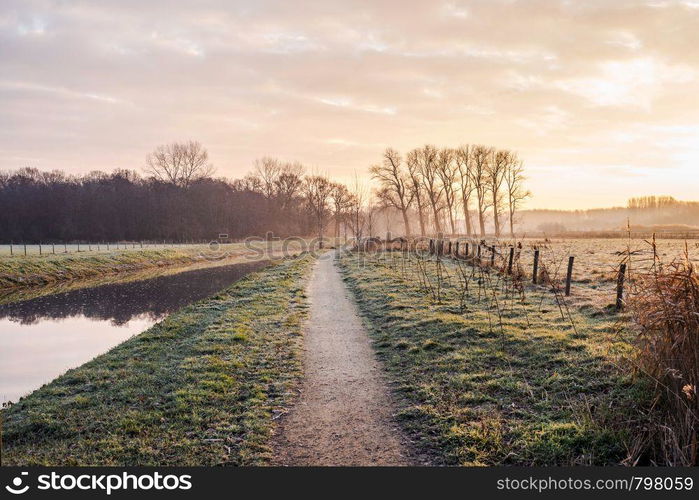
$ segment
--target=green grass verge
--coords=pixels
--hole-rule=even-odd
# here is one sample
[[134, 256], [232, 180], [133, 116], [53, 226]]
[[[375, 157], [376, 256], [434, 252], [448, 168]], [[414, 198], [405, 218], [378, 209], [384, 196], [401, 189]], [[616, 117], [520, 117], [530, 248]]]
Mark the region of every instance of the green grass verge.
[[213, 297], [182, 309], [151, 328], [76, 369], [72, 369], [3, 412], [3, 444], [2, 465], [220, 465], [257, 465], [267, 463], [270, 457], [269, 441], [273, 424], [273, 415], [287, 404], [302, 372], [302, 346], [301, 323], [307, 312], [305, 286], [312, 257], [307, 255], [296, 259], [288, 259], [247, 277]]
[[0, 289], [42, 285], [55, 282], [87, 278], [108, 274], [114, 274], [170, 265], [184, 265], [204, 260], [200, 255], [202, 249], [153, 249], [151, 250], [137, 250], [119, 251], [103, 254], [95, 253], [35, 256], [17, 256], [0, 258]]
[[[491, 278], [473, 277], [464, 310], [460, 306], [457, 268], [447, 261], [444, 269], [451, 283], [444, 283], [442, 303], [434, 302], [419, 283], [414, 266], [369, 257], [347, 254], [340, 258], [340, 266], [366, 320], [377, 351], [386, 368], [401, 405], [398, 419], [424, 450], [439, 464], [482, 465], [518, 464], [527, 465], [618, 464], [626, 455], [626, 447], [631, 437], [626, 422], [634, 416], [643, 390], [625, 369], [621, 359], [630, 349], [611, 316], [594, 317], [572, 310], [577, 334], [568, 318], [563, 320], [550, 291], [529, 291], [524, 301], [508, 299], [501, 282], [486, 284]], [[435, 263], [428, 264], [428, 277], [436, 283]], [[483, 285], [478, 299], [478, 279]], [[498, 297], [498, 308], [492, 298]]]

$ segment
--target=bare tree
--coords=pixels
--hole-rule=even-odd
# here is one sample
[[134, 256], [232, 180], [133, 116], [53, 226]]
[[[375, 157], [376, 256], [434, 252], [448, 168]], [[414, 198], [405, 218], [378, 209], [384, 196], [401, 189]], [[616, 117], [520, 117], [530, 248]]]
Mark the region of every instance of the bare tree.
[[299, 195], [303, 186], [303, 181], [304, 167], [299, 163], [285, 163], [282, 166], [279, 174], [274, 181], [274, 189], [280, 208], [284, 211], [289, 209]]
[[331, 198], [333, 189], [333, 184], [326, 177], [318, 175], [315, 175], [306, 177], [304, 185], [304, 193], [308, 206], [312, 213], [315, 220], [318, 233], [320, 248], [323, 248], [323, 236], [327, 219], [330, 211], [329, 202]]
[[505, 172], [505, 183], [507, 190], [509, 217], [510, 234], [513, 239], [515, 237], [514, 228], [516, 213], [522, 203], [531, 195], [530, 191], [524, 189], [523, 183], [526, 178], [523, 174], [524, 169], [523, 162], [518, 159], [516, 155], [512, 155]]
[[410, 151], [406, 157], [406, 163], [409, 183], [408, 186], [410, 193], [416, 203], [421, 235], [426, 236], [426, 231], [424, 215], [424, 209], [427, 201], [425, 195], [420, 173], [419, 149], [415, 149]]
[[487, 171], [489, 189], [491, 197], [491, 202], [493, 218], [495, 236], [500, 237], [501, 231], [500, 222], [500, 218], [503, 212], [503, 194], [501, 190], [507, 168], [512, 158], [512, 152], [505, 150], [497, 150], [492, 156], [490, 161], [487, 164], [486, 173]]
[[411, 230], [409, 218], [409, 209], [415, 196], [414, 192], [410, 190], [410, 182], [402, 167], [402, 158], [398, 152], [388, 147], [383, 154], [383, 161], [381, 165], [375, 165], [370, 168], [372, 176], [380, 182], [381, 188], [378, 193], [378, 197], [385, 205], [398, 209], [401, 213], [403, 218], [405, 234], [407, 236], [411, 236]]
[[365, 216], [367, 229], [369, 238], [373, 237], [379, 214], [381, 211], [381, 207], [376, 204], [374, 200], [369, 200], [369, 201], [365, 210]]
[[480, 233], [481, 237], [485, 237], [485, 228], [486, 212], [490, 205], [487, 196], [489, 192], [489, 186], [488, 165], [491, 160], [493, 153], [493, 149], [482, 145], [477, 145], [471, 147], [471, 156], [472, 160], [470, 172], [470, 177], [473, 188], [476, 194]]
[[233, 181], [233, 185], [236, 190], [243, 191], [249, 191], [254, 193], [263, 194], [263, 189], [262, 180], [256, 175], [252, 173], [248, 173], [241, 179], [237, 179]]
[[267, 199], [272, 199], [275, 193], [276, 182], [282, 170], [282, 167], [279, 161], [270, 157], [264, 157], [254, 161], [254, 171], [261, 181], [263, 193]]
[[456, 164], [454, 160], [455, 154], [455, 150], [448, 148], [444, 148], [440, 150], [437, 158], [436, 167], [437, 174], [441, 182], [442, 188], [444, 195], [444, 201], [452, 234], [456, 234], [456, 227], [454, 213], [454, 209], [457, 201], [456, 198], [457, 195], [455, 187], [457, 172]]
[[359, 182], [357, 174], [355, 172], [355, 180], [350, 192], [351, 196], [349, 206], [349, 216], [347, 220], [349, 226], [357, 243], [362, 239], [366, 220], [364, 209], [364, 205], [366, 197], [366, 190]]
[[151, 153], [147, 155], [145, 171], [164, 182], [169, 182], [178, 186], [186, 188], [194, 181], [211, 176], [216, 169], [208, 162], [208, 153], [198, 141], [189, 141], [184, 143], [173, 143], [159, 146]]
[[473, 232], [470, 210], [470, 206], [471, 196], [474, 190], [470, 175], [470, 149], [467, 144], [456, 149], [454, 156], [459, 178], [459, 189], [461, 200], [460, 200], [463, 212], [465, 223], [465, 227], [467, 236], [471, 236]]
[[345, 221], [351, 206], [351, 194], [345, 184], [335, 183], [333, 185], [331, 194], [333, 211], [333, 216], [335, 223], [335, 228], [334, 235], [337, 239], [340, 235], [340, 229], [341, 223]]
[[442, 232], [439, 216], [441, 208], [441, 202], [444, 189], [437, 173], [437, 165], [438, 151], [433, 145], [426, 145], [419, 150], [418, 158], [419, 162], [421, 179], [424, 189], [431, 206], [434, 222], [435, 231], [438, 233]]

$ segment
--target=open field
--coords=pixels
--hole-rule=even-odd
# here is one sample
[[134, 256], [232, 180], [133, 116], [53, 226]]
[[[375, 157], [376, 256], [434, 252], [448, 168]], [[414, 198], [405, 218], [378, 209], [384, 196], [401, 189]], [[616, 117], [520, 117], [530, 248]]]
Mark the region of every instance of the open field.
[[306, 315], [305, 284], [313, 256], [307, 255], [280, 261], [273, 266], [252, 274], [211, 298], [188, 306], [147, 330], [78, 368], [69, 371], [4, 411], [2, 464], [87, 465], [251, 465], [268, 463], [270, 456], [269, 441], [273, 420], [289, 402], [292, 390], [301, 378], [301, 324]]
[[235, 243], [211, 247], [207, 245], [184, 245], [176, 248], [136, 249], [128, 249], [106, 252], [88, 251], [77, 253], [34, 255], [17, 255], [0, 257], [0, 289], [17, 288], [44, 285], [51, 283], [129, 273], [152, 268], [198, 264], [232, 263], [246, 259], [252, 260], [270, 257], [279, 257], [300, 252], [304, 249], [305, 244], [304, 240], [298, 239], [290, 242], [271, 242], [257, 241], [250, 243]]
[[[486, 264], [490, 264], [490, 246], [496, 246], [495, 266], [502, 271], [507, 268], [509, 256], [509, 247], [514, 245], [516, 249], [514, 255], [514, 269], [521, 273], [525, 281], [531, 281], [533, 269], [534, 253], [537, 248], [540, 252], [539, 272], [545, 269], [553, 282], [559, 285], [565, 280], [569, 256], [574, 256], [574, 262], [571, 288], [573, 292], [568, 300], [570, 304], [582, 307], [602, 309], [615, 303], [616, 283], [620, 264], [625, 263], [627, 267], [626, 276], [627, 282], [632, 282], [636, 273], [648, 271], [653, 266], [653, 248], [650, 241], [642, 239], [609, 239], [605, 238], [555, 239], [524, 238], [515, 240], [504, 239], [500, 240], [486, 239], [482, 247], [481, 261]], [[656, 250], [659, 260], [667, 264], [675, 260], [685, 260], [685, 251], [690, 262], [699, 263], [699, 242], [673, 239], [657, 239]], [[469, 243], [469, 255], [473, 255], [480, 240], [452, 238], [453, 243], [458, 240], [462, 242], [460, 253], [463, 254], [464, 243]], [[424, 243], [420, 246], [427, 249]]]
[[340, 261], [346, 280], [364, 314], [378, 352], [403, 403], [399, 417], [405, 429], [433, 456], [436, 463], [470, 465], [520, 464], [525, 465], [619, 464], [628, 457], [633, 439], [632, 425], [642, 417], [638, 409], [645, 403], [643, 384], [633, 378], [623, 358], [631, 351], [630, 338], [619, 315], [566, 305], [565, 300], [545, 287], [515, 288], [498, 274], [448, 259], [425, 259], [420, 264], [403, 260], [399, 251], [374, 254], [348, 253]]
[[[653, 387], [633, 369], [635, 329], [629, 312], [614, 310], [616, 271], [623, 260], [629, 265], [631, 282], [635, 271], [648, 268], [652, 250], [640, 241], [602, 240], [524, 240], [520, 249], [515, 243], [514, 276], [503, 273], [509, 254], [508, 242], [499, 242], [492, 267], [489, 246], [482, 246], [481, 267], [468, 260], [397, 251], [338, 252], [338, 266], [364, 320], [397, 406], [395, 419], [422, 463], [462, 465], [597, 465], [658, 463], [640, 435], [650, 422]], [[302, 357], [304, 321], [309, 316], [305, 287], [313, 259], [310, 255], [288, 260], [250, 276], [211, 299], [186, 307], [152, 328], [48, 384], [5, 411], [3, 464], [165, 465], [266, 464], [279, 462], [271, 437], [293, 399], [291, 390], [306, 380], [308, 394], [327, 395], [326, 372], [342, 363], [320, 363], [315, 379], [304, 375]], [[358, 426], [333, 427], [308, 405], [306, 422], [327, 422], [333, 459], [348, 453], [337, 443], [352, 442], [361, 449]], [[325, 277], [316, 282], [316, 303], [337, 304], [345, 290], [330, 283], [330, 266], [325, 266]], [[344, 326], [350, 323], [346, 310], [328, 339], [319, 344], [307, 336], [306, 352], [326, 352], [330, 341], [347, 342]], [[331, 382], [347, 397], [346, 408], [354, 408], [350, 371], [337, 368]], [[656, 248], [666, 262], [685, 253], [683, 242], [661, 241]], [[564, 296], [561, 283], [569, 255], [576, 256], [570, 297]], [[531, 281], [531, 259], [535, 247], [541, 252], [539, 271], [550, 278], [534, 286]], [[304, 327], [308, 331], [325, 332], [327, 319]], [[690, 261], [697, 255], [688, 247]]]

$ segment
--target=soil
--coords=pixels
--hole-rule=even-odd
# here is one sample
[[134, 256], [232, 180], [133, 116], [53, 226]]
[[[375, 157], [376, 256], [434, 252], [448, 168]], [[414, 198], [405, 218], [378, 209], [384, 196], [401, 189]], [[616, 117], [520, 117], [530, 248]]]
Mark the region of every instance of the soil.
[[318, 259], [308, 289], [310, 312], [304, 339], [305, 375], [300, 397], [289, 413], [282, 418], [275, 437], [275, 465], [301, 466], [312, 465], [330, 466], [411, 465], [410, 443], [402, 434], [393, 418], [394, 406], [378, 361], [374, 355], [369, 337], [337, 269], [333, 253], [328, 252]]

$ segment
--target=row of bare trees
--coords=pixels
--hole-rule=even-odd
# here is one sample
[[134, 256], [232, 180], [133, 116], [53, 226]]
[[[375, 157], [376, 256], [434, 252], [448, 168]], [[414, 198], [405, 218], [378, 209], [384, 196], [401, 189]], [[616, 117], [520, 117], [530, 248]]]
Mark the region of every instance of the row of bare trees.
[[42, 172], [32, 169], [0, 173], [0, 240], [147, 239], [201, 239], [218, 232], [227, 232], [237, 237], [272, 232], [281, 236], [301, 235], [366, 237], [376, 235], [380, 216], [386, 217], [381, 223], [388, 231], [396, 213], [401, 214], [406, 235], [411, 235], [415, 219], [423, 236], [429, 231], [457, 233], [461, 209], [467, 235], [472, 235], [474, 215], [481, 233], [485, 234], [486, 217], [492, 217], [496, 234], [500, 235], [505, 209], [509, 215], [510, 232], [514, 232], [515, 214], [522, 200], [528, 196], [522, 185], [522, 164], [513, 153], [480, 146], [439, 149], [429, 145], [410, 151], [404, 158], [393, 149], [385, 150], [381, 164], [370, 168], [380, 187], [374, 199], [356, 178], [353, 186], [349, 187], [316, 173], [307, 174], [302, 164], [265, 157], [256, 160], [250, 173], [240, 179], [216, 178], [206, 150], [198, 141], [188, 141], [159, 146], [148, 155], [143, 170], [148, 177], [141, 177], [136, 171], [118, 170], [111, 174], [95, 172], [81, 176], [70, 176], [60, 172]]
[[348, 229], [353, 237], [361, 237], [366, 221], [364, 206], [366, 200], [361, 188], [350, 190], [346, 185], [333, 181], [325, 175], [315, 174], [305, 175], [305, 169], [299, 162], [289, 163], [269, 157], [265, 157], [255, 161], [253, 171], [237, 182], [240, 187], [261, 194], [268, 200], [271, 213], [273, 219], [286, 220], [287, 210], [302, 207], [312, 220], [316, 235], [320, 238], [329, 234], [339, 238], [344, 227], [346, 237]]
[[426, 235], [429, 231], [459, 233], [458, 221], [459, 213], [463, 217], [465, 233], [469, 236], [476, 234], [475, 221], [479, 235], [486, 236], [486, 222], [491, 218], [496, 237], [501, 236], [504, 220], [509, 223], [509, 232], [513, 237], [517, 212], [525, 199], [531, 195], [524, 187], [523, 163], [514, 152], [481, 145], [464, 145], [457, 148], [438, 148], [429, 144], [409, 151], [405, 156], [391, 148], [385, 149], [381, 163], [370, 168], [373, 178], [379, 182], [377, 196], [383, 207], [397, 210], [401, 214], [406, 235], [413, 235], [411, 221], [417, 218], [421, 235]]

